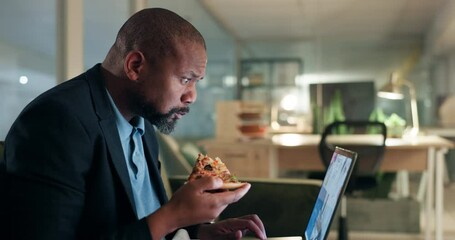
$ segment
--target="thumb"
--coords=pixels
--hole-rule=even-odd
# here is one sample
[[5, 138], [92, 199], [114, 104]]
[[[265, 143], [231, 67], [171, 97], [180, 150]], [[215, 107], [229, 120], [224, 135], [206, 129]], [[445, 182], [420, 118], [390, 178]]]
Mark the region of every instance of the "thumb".
[[223, 181], [218, 177], [203, 177], [195, 181], [199, 182], [198, 183], [198, 185], [203, 191], [217, 189], [221, 188], [223, 184]]

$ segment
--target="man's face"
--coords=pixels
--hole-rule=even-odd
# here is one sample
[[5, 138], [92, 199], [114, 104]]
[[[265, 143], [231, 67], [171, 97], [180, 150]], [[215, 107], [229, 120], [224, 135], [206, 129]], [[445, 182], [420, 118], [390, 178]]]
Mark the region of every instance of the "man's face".
[[132, 103], [139, 107], [138, 113], [157, 127], [163, 133], [168, 134], [173, 131], [177, 121], [184, 115], [189, 112], [189, 105], [195, 101], [197, 97], [196, 88], [196, 83], [205, 76], [205, 72], [207, 60], [206, 52], [203, 46], [198, 44], [187, 41], [180, 41], [176, 49], [176, 54], [157, 61], [153, 67], [148, 63], [144, 72], [140, 77], [140, 81], [137, 87], [136, 99]]

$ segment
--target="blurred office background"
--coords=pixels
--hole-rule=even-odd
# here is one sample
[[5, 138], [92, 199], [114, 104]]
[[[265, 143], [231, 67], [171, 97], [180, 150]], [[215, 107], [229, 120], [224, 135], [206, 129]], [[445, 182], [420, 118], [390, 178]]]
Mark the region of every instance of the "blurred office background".
[[[217, 109], [219, 102], [238, 100], [256, 101], [266, 105], [266, 122], [273, 133], [273, 121], [284, 126], [288, 124], [297, 128], [283, 129], [288, 132], [318, 133], [328, 121], [328, 110], [333, 104], [343, 106], [342, 117], [349, 119], [368, 119], [379, 111], [388, 117], [393, 116], [410, 124], [409, 93], [401, 100], [387, 100], [376, 97], [376, 92], [389, 81], [392, 73], [398, 73], [415, 87], [421, 131], [455, 139], [455, 0], [182, 0], [39, 0], [0, 0], [0, 141], [4, 140], [11, 125], [22, 109], [34, 98], [48, 89], [86, 70], [103, 60], [123, 22], [136, 10], [142, 7], [164, 7], [176, 12], [196, 26], [206, 39], [208, 54], [207, 76], [198, 85], [198, 99], [187, 116], [179, 122], [172, 136], [179, 140], [198, 140], [217, 136], [217, 123], [229, 122], [231, 113], [216, 110], [231, 108], [229, 104]], [[453, 150], [446, 156], [449, 178], [455, 180], [455, 154]], [[446, 202], [453, 197], [453, 187], [446, 191]], [[453, 220], [453, 206], [449, 204], [445, 207]], [[280, 115], [289, 122], [280, 121]], [[452, 222], [446, 219], [445, 227]]]
[[[82, 34], [83, 40], [82, 54], [84, 70], [103, 60], [115, 37], [118, 29], [131, 13], [131, 2], [140, 2], [148, 7], [164, 7], [177, 12], [196, 26], [206, 38], [208, 49], [208, 60], [207, 76], [198, 86], [198, 100], [194, 105], [190, 114], [180, 121], [173, 136], [184, 138], [205, 138], [214, 136], [216, 116], [215, 109], [217, 101], [246, 98], [238, 91], [242, 91], [240, 62], [245, 59], [299, 59], [302, 64], [295, 84], [299, 90], [299, 111], [309, 125], [314, 118], [310, 98], [310, 84], [323, 84], [367, 82], [374, 85], [373, 91], [357, 101], [369, 101], [375, 107], [381, 107], [386, 113], [397, 112], [407, 121], [407, 101], [390, 102], [376, 99], [374, 92], [389, 80], [391, 72], [400, 71], [415, 85], [419, 109], [419, 117], [422, 126], [440, 126], [438, 108], [446, 97], [455, 94], [455, 54], [455, 2], [448, 0], [417, 1], [413, 0], [380, 1], [334, 0], [315, 1], [311, 0], [287, 0], [281, 1], [265, 0], [163, 0], [135, 1], [109, 0], [81, 1], [82, 15], [78, 16], [83, 22]], [[58, 58], [57, 29], [62, 0], [1, 0], [0, 5], [0, 93], [0, 139], [4, 139], [11, 124], [23, 107], [35, 97], [59, 82], [57, 70]], [[356, 98], [355, 90], [343, 95]]]

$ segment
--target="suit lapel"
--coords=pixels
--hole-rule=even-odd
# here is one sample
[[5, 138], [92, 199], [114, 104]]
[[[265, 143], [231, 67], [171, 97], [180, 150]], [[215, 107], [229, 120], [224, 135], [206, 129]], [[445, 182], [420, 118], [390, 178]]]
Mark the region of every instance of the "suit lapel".
[[[103, 79], [100, 73], [100, 65], [97, 65], [85, 73], [90, 87], [96, 112], [100, 120], [99, 123], [103, 132], [109, 153], [110, 153], [112, 162], [124, 188], [132, 208], [137, 216], [133, 193], [127, 167], [122, 148], [113, 112], [104, 86]], [[155, 135], [155, 131], [152, 125], [146, 121], [146, 130], [143, 137], [144, 151], [149, 171], [150, 179], [162, 205], [167, 202], [167, 197], [161, 177], [158, 156], [158, 143]]]
[[112, 162], [116, 171], [127, 194], [130, 203], [137, 217], [135, 202], [134, 200], [132, 187], [131, 185], [127, 167], [123, 152], [123, 150], [119, 139], [120, 139], [115, 121], [109, 120], [101, 120], [100, 124], [104, 134], [108, 149], [110, 153]]
[[96, 113], [99, 118], [99, 123], [103, 133], [112, 162], [119, 177], [122, 185], [127, 195], [132, 208], [137, 217], [137, 214], [133, 194], [126, 163], [116, 124], [115, 117], [109, 101], [100, 71], [100, 66], [99, 64], [85, 73], [89, 84]]
[[158, 159], [158, 144], [153, 126], [146, 121], [146, 130], [144, 135], [142, 139], [144, 144], [144, 151], [149, 171], [150, 179], [154, 188], [155, 189], [161, 204], [162, 205], [167, 202], [167, 198], [163, 183], [161, 178], [160, 167]]

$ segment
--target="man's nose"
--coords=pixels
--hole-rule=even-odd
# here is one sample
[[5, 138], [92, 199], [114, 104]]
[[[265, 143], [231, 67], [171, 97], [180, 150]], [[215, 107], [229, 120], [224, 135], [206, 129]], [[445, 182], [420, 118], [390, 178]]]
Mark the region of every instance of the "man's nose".
[[196, 84], [190, 84], [187, 89], [185, 93], [182, 95], [181, 100], [181, 101], [187, 105], [188, 105], [196, 101], [197, 97], [197, 95]]

